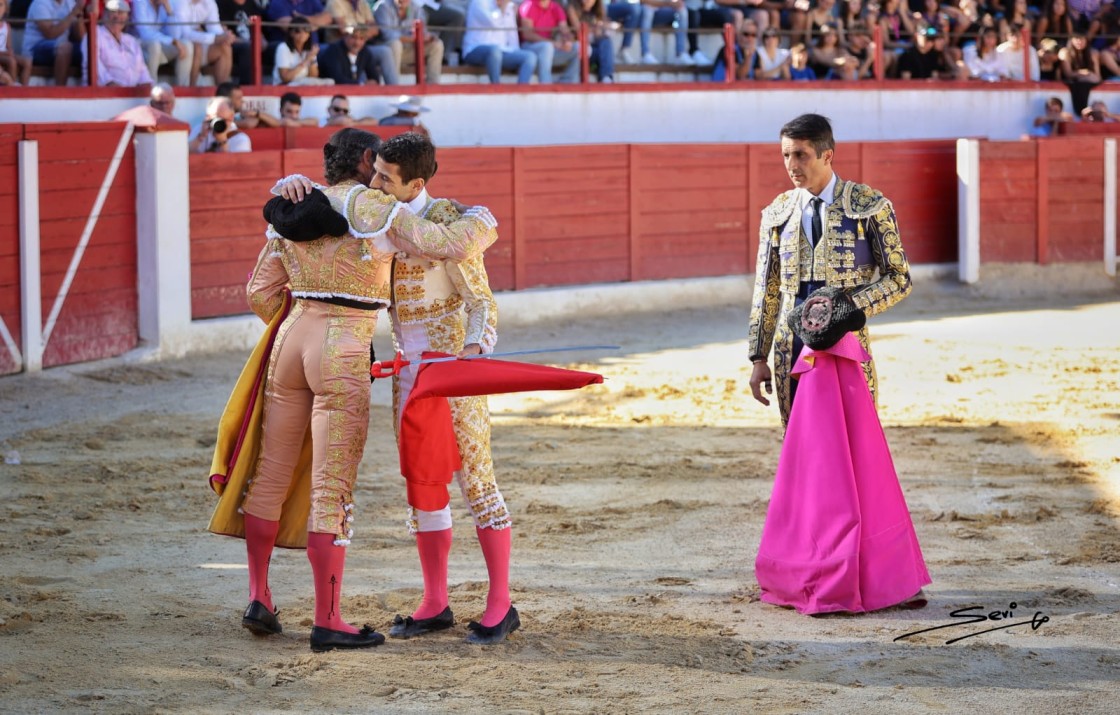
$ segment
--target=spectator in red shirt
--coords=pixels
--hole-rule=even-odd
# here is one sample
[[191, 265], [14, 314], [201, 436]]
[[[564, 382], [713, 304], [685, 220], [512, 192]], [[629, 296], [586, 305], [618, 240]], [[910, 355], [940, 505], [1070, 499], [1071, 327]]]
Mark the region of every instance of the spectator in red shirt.
[[577, 81], [580, 67], [580, 47], [568, 22], [564, 6], [552, 0], [524, 0], [518, 8], [521, 48], [534, 53], [537, 57], [538, 78], [541, 84], [552, 83], [552, 67], [562, 68], [559, 81], [563, 83], [573, 83]]

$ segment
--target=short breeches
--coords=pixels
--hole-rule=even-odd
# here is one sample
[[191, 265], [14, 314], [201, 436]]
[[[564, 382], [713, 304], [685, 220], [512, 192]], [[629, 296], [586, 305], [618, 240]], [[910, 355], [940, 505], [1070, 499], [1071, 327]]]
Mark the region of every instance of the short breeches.
[[315, 301], [298, 300], [280, 329], [269, 362], [263, 408], [261, 452], [242, 510], [265, 520], [278, 520], [309, 423], [312, 431], [312, 489], [308, 531], [335, 534], [338, 541], [347, 543], [352, 533], [353, 491], [366, 440], [369, 416], [369, 348], [376, 323], [376, 312], [358, 310]]
[[[448, 398], [463, 469], [454, 472], [454, 477], [469, 508], [476, 526], [480, 528], [504, 529], [511, 526], [511, 519], [503, 497], [498, 488], [491, 454], [490, 435], [490, 417], [487, 398], [483, 396]], [[410, 532], [443, 530], [451, 526], [450, 506], [435, 512], [420, 511], [410, 505], [407, 524]], [[394, 386], [394, 414], [398, 415], [398, 426], [401, 406], [409, 393], [415, 378], [412, 370], [406, 368], [396, 380]]]

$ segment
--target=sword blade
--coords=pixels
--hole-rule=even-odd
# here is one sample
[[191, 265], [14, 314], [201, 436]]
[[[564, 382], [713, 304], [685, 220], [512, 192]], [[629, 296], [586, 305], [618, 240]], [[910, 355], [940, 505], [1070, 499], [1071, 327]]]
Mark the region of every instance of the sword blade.
[[533, 349], [474, 355], [461, 358], [453, 357], [432, 358], [409, 362], [412, 365], [416, 365], [445, 362], [457, 360], [468, 360], [498, 358], [536, 354], [582, 351], [599, 350], [618, 350], [621, 346], [601, 345], [587, 345], [585, 346], [574, 346], [554, 348]]

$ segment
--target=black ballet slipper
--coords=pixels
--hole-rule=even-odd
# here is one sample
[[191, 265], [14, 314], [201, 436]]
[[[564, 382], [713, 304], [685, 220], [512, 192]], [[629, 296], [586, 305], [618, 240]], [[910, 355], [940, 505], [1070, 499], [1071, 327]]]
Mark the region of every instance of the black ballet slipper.
[[406, 639], [432, 632], [448, 629], [454, 625], [454, 616], [449, 606], [435, 616], [423, 619], [415, 619], [411, 616], [404, 617], [396, 615], [388, 632], [389, 637]]
[[488, 645], [502, 642], [511, 633], [519, 628], [521, 624], [517, 610], [511, 605], [503, 619], [499, 624], [489, 627], [484, 626], [472, 620], [467, 627], [471, 632], [466, 639], [469, 644]]
[[338, 631], [316, 626], [312, 627], [310, 638], [310, 646], [312, 651], [318, 653], [326, 652], [336, 649], [356, 649], [373, 647], [383, 644], [386, 638], [380, 633], [373, 631], [372, 626], [366, 625], [357, 633], [351, 633], [343, 631]]
[[242, 626], [255, 635], [265, 636], [282, 633], [282, 627], [278, 618], [279, 610], [271, 611], [259, 601], [254, 600], [250, 602], [243, 615]]

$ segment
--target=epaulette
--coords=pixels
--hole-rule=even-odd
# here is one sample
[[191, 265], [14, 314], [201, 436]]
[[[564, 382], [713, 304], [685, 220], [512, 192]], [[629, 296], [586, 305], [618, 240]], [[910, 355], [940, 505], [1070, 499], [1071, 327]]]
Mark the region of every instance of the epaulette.
[[874, 216], [890, 203], [887, 198], [880, 192], [866, 185], [847, 181], [840, 191], [840, 202], [846, 216], [850, 218], [862, 219]]
[[772, 201], [762, 212], [762, 217], [761, 222], [764, 229], [785, 225], [795, 208], [796, 204], [794, 197], [795, 190], [790, 190], [781, 194]]
[[449, 224], [459, 219], [461, 215], [452, 202], [446, 199], [436, 199], [428, 204], [421, 216], [423, 218], [437, 224]]

